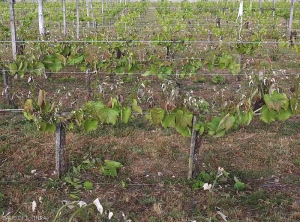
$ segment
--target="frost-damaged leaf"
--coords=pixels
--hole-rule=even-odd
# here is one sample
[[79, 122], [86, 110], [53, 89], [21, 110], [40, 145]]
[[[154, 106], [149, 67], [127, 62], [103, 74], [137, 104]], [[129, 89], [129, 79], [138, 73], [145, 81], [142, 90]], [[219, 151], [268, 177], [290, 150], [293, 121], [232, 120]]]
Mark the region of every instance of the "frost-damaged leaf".
[[128, 123], [129, 120], [131, 116], [131, 112], [132, 114], [130, 107], [127, 106], [127, 107], [122, 108], [121, 113], [121, 118], [122, 122], [127, 123]]
[[98, 125], [98, 121], [95, 119], [88, 119], [84, 121], [84, 130], [87, 132], [89, 132], [97, 129]]
[[38, 100], [38, 105], [41, 109], [42, 108], [45, 106], [46, 95], [46, 92], [45, 91], [40, 89], [39, 91]]
[[154, 108], [150, 110], [150, 114], [151, 120], [154, 125], [159, 125], [162, 121], [165, 115], [165, 109], [159, 108]]
[[132, 106], [132, 110], [140, 114], [142, 114], [142, 110], [140, 106], [137, 105], [137, 100], [135, 99], [133, 99]]
[[32, 101], [32, 99], [27, 99], [24, 106], [24, 112], [23, 110], [24, 117], [28, 120], [32, 120], [33, 118], [33, 116], [31, 114], [33, 110]]
[[99, 211], [101, 215], [103, 212], [103, 207], [100, 202], [98, 198], [96, 198], [93, 202], [96, 206], [98, 211]]
[[221, 211], [217, 211], [217, 214], [221, 216], [221, 218], [225, 221], [227, 221], [227, 216], [224, 215]]
[[266, 94], [264, 95], [264, 99], [266, 104], [269, 109], [273, 109], [279, 112], [281, 108], [284, 108], [286, 111], [288, 108], [289, 102], [287, 96], [283, 93], [281, 94], [276, 91], [275, 91], [271, 94]]

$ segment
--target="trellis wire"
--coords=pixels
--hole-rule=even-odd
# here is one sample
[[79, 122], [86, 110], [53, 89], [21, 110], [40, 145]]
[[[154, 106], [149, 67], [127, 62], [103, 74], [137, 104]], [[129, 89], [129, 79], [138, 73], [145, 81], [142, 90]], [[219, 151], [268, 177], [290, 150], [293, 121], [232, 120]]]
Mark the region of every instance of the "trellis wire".
[[[167, 40], [163, 41], [157, 40], [133, 40], [129, 39], [129, 40], [81, 40], [29, 40], [25, 42], [32, 43], [149, 43], [147, 44], [154, 43], [183, 43], [182, 40], [175, 40], [177, 41]], [[290, 42], [288, 41], [262, 41], [264, 42], [256, 41], [224, 41], [220, 40], [216, 41], [198, 40], [187, 40], [183, 42], [186, 43], [198, 43], [215, 44], [219, 43], [224, 44], [237, 44], [241, 43], [248, 44], [277, 44], [275, 45], [282, 44], [286, 44]], [[11, 41], [6, 41], [1, 40], [0, 43], [11, 43]], [[299, 45], [300, 43], [300, 42], [295, 42], [294, 45]], [[15, 41], [17, 42], [24, 43], [24, 41]]]

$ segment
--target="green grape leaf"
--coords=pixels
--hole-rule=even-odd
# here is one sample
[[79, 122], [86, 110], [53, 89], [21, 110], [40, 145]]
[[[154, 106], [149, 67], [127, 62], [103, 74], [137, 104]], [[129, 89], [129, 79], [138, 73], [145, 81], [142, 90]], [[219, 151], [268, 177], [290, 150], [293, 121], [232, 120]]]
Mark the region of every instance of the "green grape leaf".
[[121, 111], [121, 118], [122, 122], [127, 123], [128, 123], [128, 122], [130, 118], [132, 113], [130, 107], [127, 106], [127, 107], [122, 108]]
[[105, 159], [105, 163], [104, 165], [100, 167], [100, 171], [105, 175], [107, 176], [111, 176], [116, 177], [117, 175], [117, 169], [121, 168], [122, 167], [124, 166], [120, 163], [116, 161], [106, 160]]
[[46, 128], [46, 123], [44, 122], [40, 122], [39, 125], [39, 130], [40, 132], [44, 132]]
[[292, 116], [293, 114], [292, 110], [290, 109], [284, 110], [286, 109], [281, 108], [279, 113], [277, 114], [277, 118], [282, 121], [286, 120]]
[[149, 71], [147, 71], [141, 75], [144, 77], [148, 77], [147, 76], [151, 75], [151, 72]]
[[28, 112], [23, 112], [24, 116], [27, 120], [32, 120], [33, 118], [33, 116]]
[[205, 126], [202, 122], [198, 122], [200, 123], [197, 123], [194, 127], [195, 130], [200, 132], [198, 133], [201, 135], [203, 135], [203, 134], [205, 130]]
[[87, 132], [89, 132], [97, 129], [98, 125], [98, 121], [95, 119], [86, 119], [83, 124], [84, 130]]
[[45, 67], [43, 63], [39, 62], [37, 62], [34, 66], [34, 73], [38, 75], [38, 76], [42, 75], [45, 71]]
[[216, 132], [223, 130], [224, 128], [226, 132], [227, 131], [234, 125], [235, 120], [234, 116], [233, 116], [228, 113], [228, 114], [225, 115], [221, 120], [216, 131], [218, 131]]
[[265, 105], [263, 105], [261, 110], [261, 114], [260, 119], [265, 122], [268, 123], [275, 121], [276, 114], [274, 110], [272, 108], [271, 110]]
[[293, 114], [297, 115], [300, 114], [300, 99], [295, 97], [294, 97], [290, 99], [290, 106], [293, 113]]
[[244, 190], [245, 188], [245, 184], [240, 181], [235, 175], [234, 177], [234, 182], [235, 180], [234, 188], [238, 190]]
[[132, 110], [140, 114], [143, 114], [141, 107], [137, 105], [137, 100], [135, 99], [133, 99], [132, 106]]
[[86, 190], [92, 190], [93, 188], [93, 183], [89, 181], [85, 181], [83, 185]]
[[192, 126], [193, 113], [192, 115], [192, 113], [188, 113], [188, 111], [182, 110], [177, 110], [176, 115], [176, 126], [178, 126], [184, 128], [188, 126]]
[[55, 63], [50, 64], [52, 65], [48, 65], [48, 69], [53, 72], [59, 72], [62, 68], [62, 64], [59, 62], [55, 62]]
[[159, 108], [154, 108], [150, 110], [150, 114], [151, 120], [154, 125], [159, 125], [162, 121], [164, 119], [165, 113], [166, 112], [165, 109]]
[[119, 114], [119, 110], [111, 108], [103, 108], [99, 110], [97, 110], [97, 115], [101, 122], [114, 125], [116, 124]]
[[56, 128], [55, 124], [46, 123], [46, 126], [44, 131], [50, 133], [54, 133], [56, 129]]
[[167, 127], [174, 128], [175, 128], [175, 119], [176, 115], [174, 113], [170, 113], [170, 114], [165, 115], [162, 121], [162, 126], [165, 128], [169, 128]]
[[176, 131], [180, 133], [182, 136], [186, 137], [190, 137], [191, 135], [191, 131], [189, 127], [186, 127], [176, 126]]
[[66, 62], [66, 58], [62, 55], [57, 53], [56, 52], [53, 56], [55, 62], [57, 62], [65, 64]]
[[[225, 135], [226, 131], [227, 130], [224, 129], [220, 130], [214, 133], [216, 134], [213, 136], [218, 137], [223, 137], [221, 136]], [[212, 133], [212, 135], [213, 135], [213, 134]]]
[[10, 64], [9, 65], [9, 70], [11, 75], [15, 75], [17, 73], [18, 69], [18, 68], [16, 63], [12, 63]]
[[68, 64], [72, 65], [76, 65], [81, 63], [84, 59], [84, 55], [73, 55], [75, 54], [71, 55], [68, 57]]

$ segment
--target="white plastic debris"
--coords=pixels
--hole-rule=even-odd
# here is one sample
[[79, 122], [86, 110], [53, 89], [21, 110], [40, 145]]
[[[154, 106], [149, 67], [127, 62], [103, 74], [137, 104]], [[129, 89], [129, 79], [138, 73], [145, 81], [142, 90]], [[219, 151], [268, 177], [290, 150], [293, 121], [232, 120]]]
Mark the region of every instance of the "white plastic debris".
[[33, 201], [32, 204], [32, 211], [35, 212], [37, 205], [36, 201]]
[[99, 211], [101, 215], [103, 212], [103, 207], [100, 202], [98, 198], [96, 198], [93, 202], [96, 206], [98, 211]]

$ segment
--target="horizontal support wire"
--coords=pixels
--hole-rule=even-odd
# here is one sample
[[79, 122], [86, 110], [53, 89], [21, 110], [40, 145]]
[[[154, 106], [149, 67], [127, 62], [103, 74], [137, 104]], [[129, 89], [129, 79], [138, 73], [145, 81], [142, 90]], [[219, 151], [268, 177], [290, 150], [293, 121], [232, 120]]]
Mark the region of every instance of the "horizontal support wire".
[[[22, 43], [26, 42], [31, 43], [149, 43], [147, 44], [154, 43], [182, 43], [182, 40], [178, 40], [174, 41], [170, 40], [166, 41], [144, 40], [126, 40], [128, 41], [122, 40], [30, 40], [26, 41], [15, 41]], [[289, 44], [289, 41], [280, 41], [282, 42], [274, 41], [266, 41], [262, 42], [256, 41], [223, 41], [217, 40], [219, 41], [198, 40], [187, 40], [183, 42], [186, 43], [198, 43], [215, 44], [219, 43], [220, 44], [237, 44], [241, 43], [248, 44]], [[0, 43], [11, 43], [11, 41], [0, 41]], [[294, 45], [300, 45], [300, 42], [294, 42]]]

